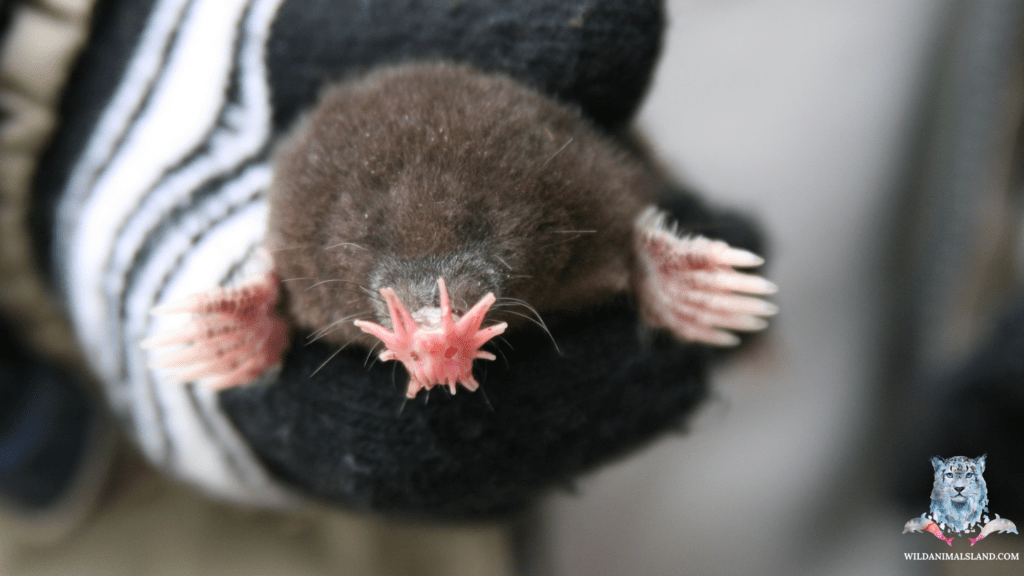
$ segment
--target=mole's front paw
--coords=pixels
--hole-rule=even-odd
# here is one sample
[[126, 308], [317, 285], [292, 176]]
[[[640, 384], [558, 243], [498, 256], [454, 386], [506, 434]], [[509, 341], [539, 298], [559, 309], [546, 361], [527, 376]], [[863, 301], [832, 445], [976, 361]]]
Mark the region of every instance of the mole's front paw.
[[151, 365], [156, 368], [184, 368], [172, 377], [182, 382], [210, 378], [209, 385], [215, 388], [225, 388], [250, 383], [266, 370], [281, 363], [286, 344], [287, 324], [274, 311], [279, 295], [279, 280], [273, 272], [267, 272], [236, 288], [227, 289], [216, 288], [190, 296], [182, 301], [159, 306], [152, 311], [154, 315], [191, 313], [193, 318], [178, 329], [157, 334], [142, 342], [142, 347], [148, 349], [187, 345], [183, 348], [162, 354]]
[[681, 339], [723, 346], [739, 344], [739, 338], [727, 330], [751, 331], [766, 328], [767, 322], [761, 317], [774, 315], [778, 311], [775, 305], [751, 295], [766, 295], [776, 292], [777, 286], [759, 276], [737, 272], [734, 267], [754, 267], [763, 263], [763, 259], [748, 251], [730, 247], [726, 242], [698, 236], [679, 236], [675, 226], [667, 225], [667, 215], [651, 206], [638, 219], [636, 225], [636, 245], [641, 277], [638, 282], [638, 298], [644, 318], [654, 326], [666, 328]]

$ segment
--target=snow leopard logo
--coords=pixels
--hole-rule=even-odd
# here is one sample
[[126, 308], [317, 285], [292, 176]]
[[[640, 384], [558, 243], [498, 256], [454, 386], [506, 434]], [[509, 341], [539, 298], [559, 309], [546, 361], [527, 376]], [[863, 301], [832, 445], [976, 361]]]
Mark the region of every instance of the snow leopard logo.
[[[929, 514], [911, 520], [906, 523], [904, 531], [928, 531], [952, 546], [952, 533], [972, 533], [979, 523], [985, 522], [978, 537], [970, 539], [971, 546], [994, 531], [1017, 533], [1015, 525], [1010, 521], [997, 515], [995, 519], [990, 521], [988, 515], [982, 516], [988, 509], [987, 485], [983, 477], [986, 455], [972, 459], [962, 456], [957, 456], [946, 459], [935, 457], [931, 459], [934, 475]], [[943, 531], [949, 531], [951, 535], [947, 537]]]
[[983, 477], [986, 455], [974, 459], [958, 456], [952, 457], [944, 460], [935, 456], [931, 460], [934, 472], [934, 481], [931, 496], [930, 514], [937, 523], [949, 526], [952, 531], [965, 532], [981, 520], [982, 513], [988, 511], [988, 503], [987, 486]]

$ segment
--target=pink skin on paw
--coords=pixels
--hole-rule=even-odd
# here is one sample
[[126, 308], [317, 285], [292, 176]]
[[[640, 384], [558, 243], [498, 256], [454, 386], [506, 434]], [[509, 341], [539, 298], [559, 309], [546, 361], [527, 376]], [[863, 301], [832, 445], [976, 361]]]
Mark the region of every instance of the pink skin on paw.
[[237, 288], [231, 289], [217, 288], [190, 296], [182, 301], [154, 308], [153, 314], [192, 313], [194, 318], [179, 329], [158, 334], [144, 341], [141, 347], [149, 349], [189, 344], [186, 348], [166, 353], [157, 358], [152, 365], [158, 368], [188, 368], [174, 375], [176, 379], [184, 382], [209, 378], [211, 387], [221, 389], [250, 383], [268, 369], [281, 363], [286, 343], [287, 325], [274, 311], [279, 295], [279, 280], [275, 274], [269, 272]]
[[778, 307], [760, 298], [746, 295], [764, 295], [774, 293], [778, 287], [759, 276], [737, 272], [733, 267], [749, 267], [761, 265], [764, 260], [751, 252], [730, 247], [727, 243], [698, 236], [681, 238], [674, 227], [667, 224], [667, 215], [651, 206], [637, 219], [636, 243], [641, 272], [638, 287], [641, 311], [647, 321], [654, 326], [666, 328], [680, 339], [722, 346], [738, 345], [739, 338], [727, 330], [752, 331], [764, 329], [768, 323], [761, 317], [775, 315]]
[[383, 288], [379, 291], [387, 303], [393, 331], [375, 323], [355, 320], [355, 325], [363, 331], [380, 339], [387, 348], [378, 356], [382, 361], [397, 360], [402, 362], [411, 376], [406, 396], [413, 399], [421, 389], [429, 389], [438, 384], [447, 386], [454, 395], [457, 383], [474, 392], [479, 386], [472, 375], [472, 364], [475, 359], [494, 360], [495, 355], [478, 349], [492, 338], [504, 332], [508, 324], [502, 323], [479, 329], [484, 317], [496, 299], [491, 292], [486, 295], [463, 316], [457, 320], [453, 316], [444, 280], [439, 277], [440, 305], [440, 317], [438, 326], [419, 326], [391, 288]]

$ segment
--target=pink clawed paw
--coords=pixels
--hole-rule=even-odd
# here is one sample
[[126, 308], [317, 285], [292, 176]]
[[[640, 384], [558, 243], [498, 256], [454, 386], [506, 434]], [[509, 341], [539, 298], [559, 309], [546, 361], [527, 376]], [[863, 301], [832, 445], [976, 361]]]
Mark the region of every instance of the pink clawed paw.
[[180, 328], [153, 336], [142, 342], [142, 347], [149, 349], [186, 345], [186, 347], [162, 354], [151, 365], [156, 368], [182, 368], [172, 377], [183, 382], [209, 378], [209, 386], [220, 389], [250, 383], [268, 369], [281, 363], [286, 344], [287, 324], [273, 311], [278, 299], [279, 281], [274, 273], [268, 273], [238, 288], [228, 289], [217, 288], [193, 295], [182, 301], [157, 307], [152, 312], [156, 315], [190, 313], [194, 317]]
[[764, 318], [777, 312], [777, 306], [755, 296], [771, 294], [777, 290], [776, 285], [759, 276], [739, 272], [733, 269], [760, 266], [764, 260], [749, 251], [733, 248], [723, 241], [697, 236], [680, 236], [675, 226], [668, 226], [666, 213], [650, 206], [638, 219], [636, 225], [636, 241], [640, 271], [638, 299], [645, 319], [654, 326], [666, 328], [681, 339], [723, 346], [736, 345], [740, 339], [728, 330], [747, 331], [761, 330], [768, 325]]
[[437, 326], [420, 326], [390, 287], [379, 290], [387, 303], [393, 331], [373, 322], [355, 321], [355, 325], [363, 331], [380, 339], [387, 348], [378, 356], [382, 361], [399, 360], [411, 375], [406, 397], [414, 398], [421, 389], [430, 389], [437, 384], [448, 386], [452, 394], [456, 393], [456, 384], [460, 384], [472, 392], [479, 386], [472, 374], [472, 364], [475, 359], [494, 360], [495, 355], [478, 349], [492, 338], [504, 332], [508, 324], [500, 323], [480, 329], [484, 317], [495, 301], [494, 294], [488, 293], [461, 318], [454, 318], [444, 280], [439, 278], [440, 302], [440, 314]]

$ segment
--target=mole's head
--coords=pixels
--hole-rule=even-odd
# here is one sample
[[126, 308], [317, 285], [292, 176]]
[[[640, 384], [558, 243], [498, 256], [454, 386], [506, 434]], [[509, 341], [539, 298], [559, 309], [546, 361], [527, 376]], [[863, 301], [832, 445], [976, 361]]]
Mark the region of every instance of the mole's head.
[[538, 312], [575, 308], [628, 290], [632, 222], [643, 203], [641, 191], [648, 189], [646, 171], [609, 138], [596, 132], [578, 111], [505, 77], [445, 64], [419, 64], [381, 70], [330, 88], [312, 113], [278, 151], [269, 199], [269, 238], [292, 318], [299, 328], [323, 332], [329, 342], [377, 343], [351, 326], [354, 319], [392, 327], [392, 309], [381, 290], [387, 290], [412, 314], [442, 307], [438, 279], [445, 281], [454, 317], [464, 315], [490, 293], [500, 300], [488, 316], [521, 325]]

